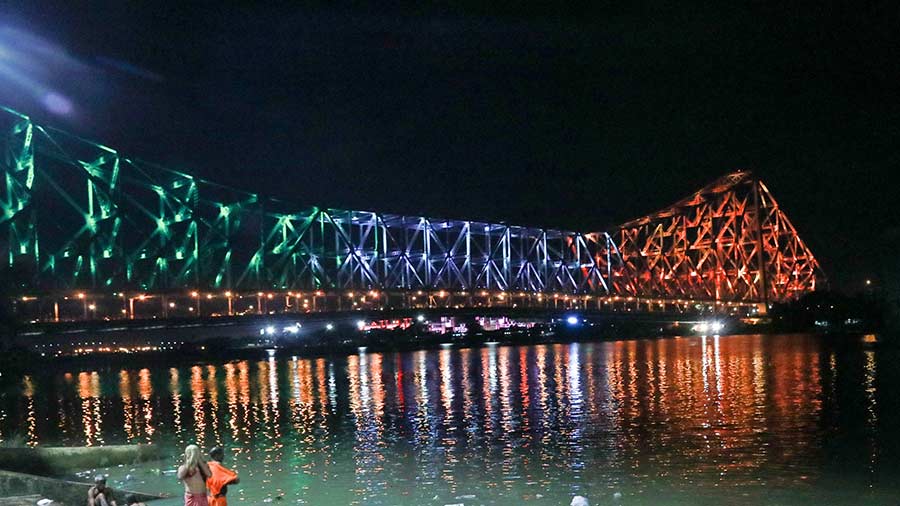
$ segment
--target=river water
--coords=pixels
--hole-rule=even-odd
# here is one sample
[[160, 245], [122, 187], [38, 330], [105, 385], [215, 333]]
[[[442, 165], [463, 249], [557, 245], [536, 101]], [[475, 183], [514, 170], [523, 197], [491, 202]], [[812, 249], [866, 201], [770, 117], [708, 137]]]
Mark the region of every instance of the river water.
[[575, 494], [587, 496], [593, 504], [652, 505], [824, 505], [897, 504], [900, 499], [900, 376], [894, 351], [808, 335], [700, 337], [530, 346], [501, 346], [317, 358], [279, 356], [191, 365], [136, 368], [70, 366], [23, 378], [21, 391], [0, 402], [0, 439], [19, 439], [31, 444], [93, 445], [152, 442], [162, 446], [167, 459], [138, 466], [106, 469], [114, 486], [178, 495], [180, 487], [171, 474], [179, 448], [190, 443], [226, 446], [243, 482], [229, 491], [230, 504], [254, 504], [567, 505]]

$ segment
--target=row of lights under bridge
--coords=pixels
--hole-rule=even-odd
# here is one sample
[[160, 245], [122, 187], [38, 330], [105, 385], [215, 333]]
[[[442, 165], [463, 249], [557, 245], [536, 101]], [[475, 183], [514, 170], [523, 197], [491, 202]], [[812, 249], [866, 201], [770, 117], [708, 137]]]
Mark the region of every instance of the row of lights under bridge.
[[17, 299], [18, 312], [32, 322], [162, 318], [179, 317], [214, 317], [290, 313], [309, 313], [329, 311], [374, 310], [414, 308], [450, 308], [483, 307], [590, 309], [628, 312], [637, 311], [712, 312], [743, 316], [755, 316], [765, 312], [765, 306], [760, 304], [728, 301], [701, 301], [690, 299], [668, 299], [613, 295], [605, 296], [582, 294], [476, 290], [470, 291], [384, 291], [380, 290], [354, 291], [333, 290], [240, 292], [234, 291], [193, 291], [181, 293], [114, 292], [110, 294], [79, 292], [50, 295], [23, 295]]

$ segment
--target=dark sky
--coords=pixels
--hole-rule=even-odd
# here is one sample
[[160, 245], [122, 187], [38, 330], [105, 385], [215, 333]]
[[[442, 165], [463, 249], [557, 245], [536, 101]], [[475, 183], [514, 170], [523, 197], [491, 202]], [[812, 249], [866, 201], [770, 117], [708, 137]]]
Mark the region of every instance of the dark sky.
[[821, 3], [754, 2], [742, 7], [711, 6], [691, 7], [680, 1], [644, 5], [622, 2], [572, 12], [459, 7], [384, 10], [362, 7], [305, 8], [267, 5], [227, 8], [126, 6], [124, 2], [29, 2], [0, 6], [1, 44], [31, 44], [25, 33], [48, 42], [52, 50], [32, 52], [36, 62], [56, 50], [64, 53], [38, 69], [43, 83], [72, 103], [71, 112], [55, 113], [29, 93], [0, 79], [0, 101], [41, 121], [102, 141], [123, 153], [189, 171], [223, 183], [308, 204], [480, 219], [587, 230], [601, 229], [670, 204], [717, 177], [737, 169], [752, 169], [763, 178], [837, 285], [856, 286], [875, 274], [870, 255], [886, 228], [897, 226], [895, 172], [900, 165], [899, 8], [891, 2], [836, 7]]

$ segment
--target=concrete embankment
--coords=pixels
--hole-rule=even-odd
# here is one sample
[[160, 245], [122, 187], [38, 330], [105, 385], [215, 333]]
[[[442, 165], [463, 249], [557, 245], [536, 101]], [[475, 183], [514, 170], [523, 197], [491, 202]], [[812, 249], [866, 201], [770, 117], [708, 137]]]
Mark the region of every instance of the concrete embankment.
[[[9, 471], [0, 470], [0, 497], [25, 496], [39, 495], [43, 498], [49, 498], [58, 503], [69, 505], [78, 505], [86, 503], [88, 491], [92, 484], [82, 483]], [[133, 494], [141, 501], [149, 501], [162, 498], [161, 496], [132, 491], [114, 490], [118, 504], [124, 504], [124, 495]]]
[[28, 495], [26, 496], [22, 496], [0, 497], [0, 506], [34, 506], [43, 498], [39, 495]]
[[[0, 448], [0, 497], [39, 495], [63, 504], [76, 505], [85, 503], [88, 490], [92, 484], [76, 482], [52, 477], [72, 474], [76, 471], [158, 459], [158, 449], [151, 445], [120, 445], [118, 446], [63, 448], [50, 447], [44, 448]], [[134, 493], [142, 502], [161, 498], [161, 496], [137, 492], [116, 490], [120, 504], [126, 494]]]
[[0, 448], [0, 469], [44, 476], [60, 476], [87, 469], [154, 460], [159, 458], [158, 448], [153, 445], [112, 445], [99, 447], [46, 447], [24, 448]]

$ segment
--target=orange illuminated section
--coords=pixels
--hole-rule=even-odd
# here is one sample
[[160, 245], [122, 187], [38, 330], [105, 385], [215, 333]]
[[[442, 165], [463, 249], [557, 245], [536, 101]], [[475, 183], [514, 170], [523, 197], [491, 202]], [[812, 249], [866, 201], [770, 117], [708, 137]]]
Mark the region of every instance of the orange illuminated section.
[[[714, 301], [725, 304], [744, 303], [761, 303], [756, 307], [758, 314], [766, 311], [766, 303], [790, 300], [815, 290], [825, 277], [815, 257], [763, 182], [746, 171], [729, 174], [669, 207], [621, 226], [616, 237], [624, 265], [618, 277], [622, 281], [618, 291], [642, 297]], [[739, 306], [729, 306], [736, 311]]]

